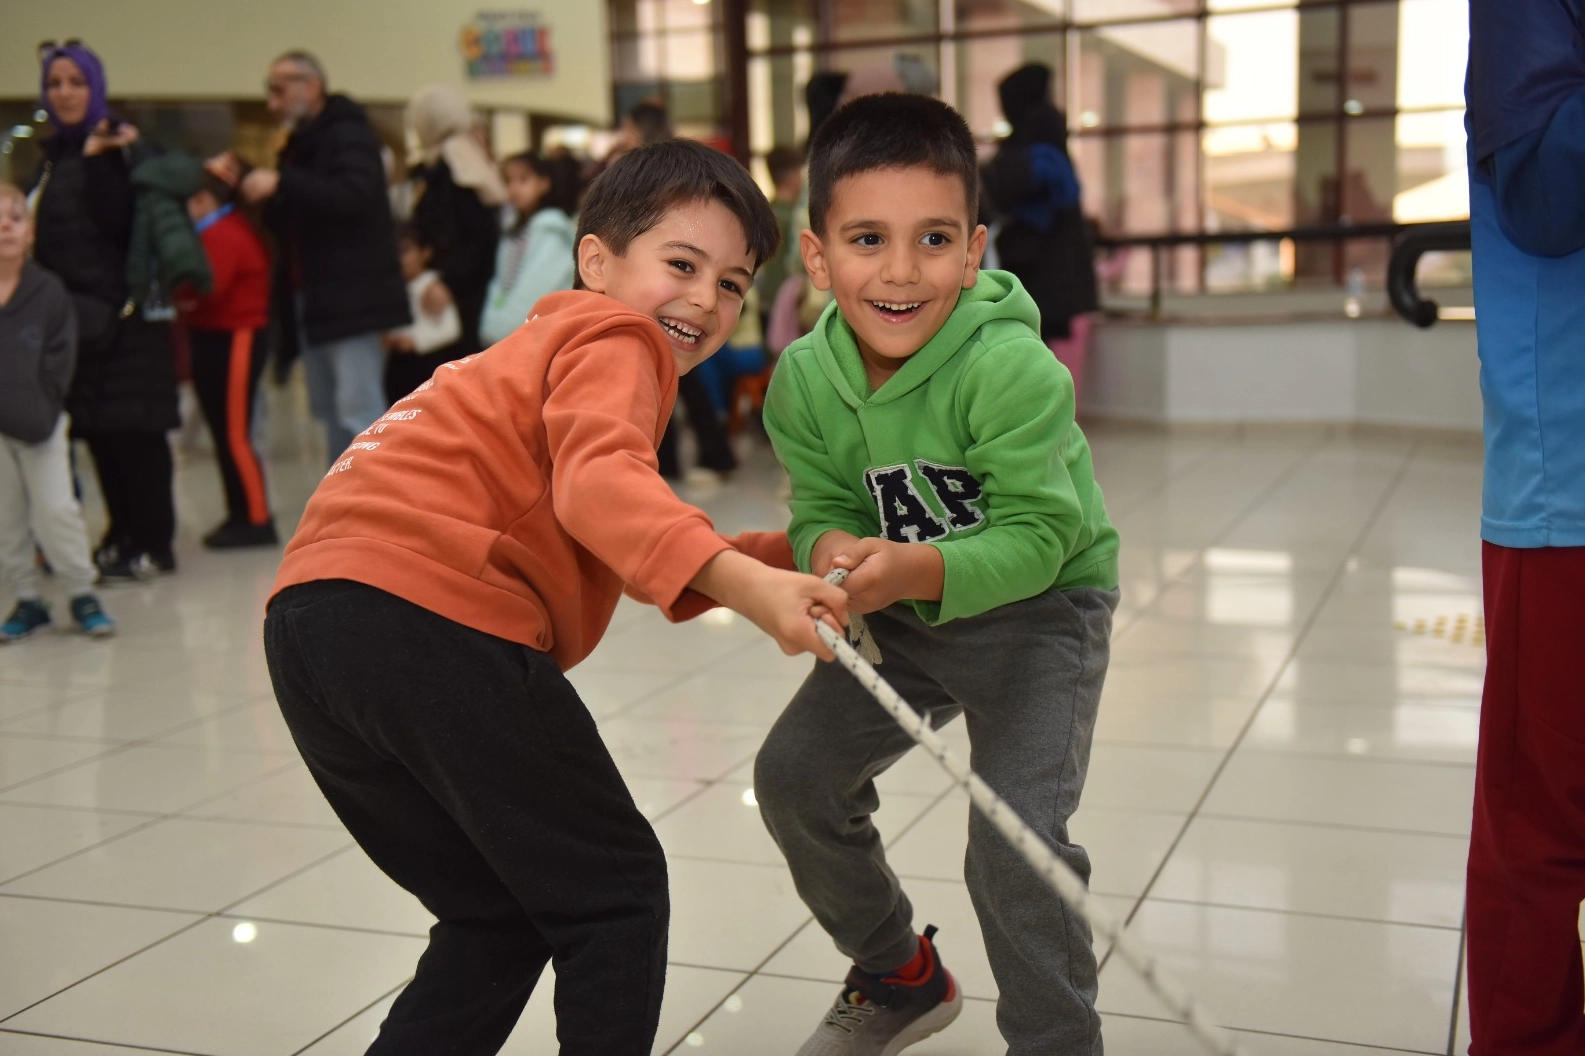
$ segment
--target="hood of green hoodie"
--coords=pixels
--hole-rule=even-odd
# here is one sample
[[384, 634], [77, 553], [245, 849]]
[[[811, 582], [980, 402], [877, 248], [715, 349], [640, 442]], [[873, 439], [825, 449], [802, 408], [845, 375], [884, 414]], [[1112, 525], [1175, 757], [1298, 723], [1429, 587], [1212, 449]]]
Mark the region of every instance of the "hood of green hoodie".
[[1040, 317], [1034, 301], [1012, 274], [1004, 271], [980, 270], [975, 286], [961, 291], [956, 306], [941, 329], [878, 390], [871, 392], [855, 333], [833, 300], [822, 314], [812, 335], [818, 363], [845, 403], [854, 408], [891, 402], [925, 383], [944, 364], [968, 345], [970, 336], [987, 323], [997, 320], [1014, 320], [1039, 333]]
[[150, 158], [138, 164], [131, 174], [131, 181], [135, 187], [152, 189], [184, 200], [196, 193], [201, 186], [204, 170], [201, 162], [196, 158], [182, 152], [174, 151]]

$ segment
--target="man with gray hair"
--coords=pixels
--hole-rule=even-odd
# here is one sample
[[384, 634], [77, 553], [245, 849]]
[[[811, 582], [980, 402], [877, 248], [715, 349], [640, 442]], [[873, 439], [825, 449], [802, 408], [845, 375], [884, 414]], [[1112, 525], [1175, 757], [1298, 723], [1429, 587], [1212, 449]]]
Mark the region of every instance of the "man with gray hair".
[[284, 340], [296, 343], [304, 362], [311, 411], [326, 427], [328, 459], [332, 462], [385, 411], [383, 332], [410, 322], [407, 294], [398, 259], [379, 140], [361, 108], [343, 94], [328, 94], [324, 67], [308, 52], [291, 50], [272, 63], [267, 82], [267, 106], [289, 134], [275, 169], [255, 169], [244, 176], [239, 187], [247, 201], [263, 204], [263, 217], [277, 239], [274, 304]]

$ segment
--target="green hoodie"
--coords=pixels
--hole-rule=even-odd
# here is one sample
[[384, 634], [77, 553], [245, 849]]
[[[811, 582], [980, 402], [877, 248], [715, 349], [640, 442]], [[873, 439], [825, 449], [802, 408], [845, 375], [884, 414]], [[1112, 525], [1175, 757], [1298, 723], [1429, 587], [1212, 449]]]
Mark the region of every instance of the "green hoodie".
[[792, 482], [791, 543], [800, 568], [808, 572], [813, 544], [828, 530], [934, 545], [941, 552], [946, 573], [940, 602], [911, 602], [920, 617], [933, 626], [1040, 594], [1051, 587], [1114, 589], [1118, 584], [1118, 535], [1107, 518], [1086, 439], [1074, 420], [1075, 400], [1071, 377], [1038, 336], [1038, 309], [1015, 277], [1004, 271], [981, 271], [976, 286], [963, 292], [945, 325], [878, 390], [871, 392], [853, 330], [833, 302], [814, 330], [785, 350], [768, 390], [764, 418], [767, 430]]

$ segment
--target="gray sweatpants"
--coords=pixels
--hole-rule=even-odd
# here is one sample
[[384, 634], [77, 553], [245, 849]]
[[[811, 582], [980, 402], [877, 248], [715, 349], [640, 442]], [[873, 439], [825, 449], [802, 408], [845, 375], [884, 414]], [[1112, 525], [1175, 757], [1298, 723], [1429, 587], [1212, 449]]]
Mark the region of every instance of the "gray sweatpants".
[[0, 435], [0, 577], [4, 577], [0, 597], [39, 599], [40, 585], [35, 553], [35, 543], [48, 560], [69, 599], [91, 592], [97, 573], [92, 563], [82, 512], [73, 490], [66, 416], [62, 414], [51, 437], [34, 445]]
[[[1107, 663], [1117, 591], [1053, 589], [1041, 595], [938, 627], [925, 625], [907, 606], [897, 605], [867, 617], [884, 659], [881, 675], [937, 728], [962, 713], [967, 723], [973, 767], [1087, 882], [1091, 865], [1084, 849], [1069, 842], [1067, 822], [1079, 805]], [[820, 662], [776, 722], [756, 760], [755, 788], [763, 819], [786, 857], [800, 895], [842, 952], [867, 972], [886, 973], [910, 961], [917, 947], [911, 906], [890, 866], [871, 816], [880, 801], [873, 781], [915, 744], [843, 667]], [[1000, 995], [996, 1019], [1012, 1056], [1101, 1056], [1100, 1019], [1096, 1012], [1097, 970], [1088, 924], [1065, 905], [977, 811], [970, 820], [965, 876]]]

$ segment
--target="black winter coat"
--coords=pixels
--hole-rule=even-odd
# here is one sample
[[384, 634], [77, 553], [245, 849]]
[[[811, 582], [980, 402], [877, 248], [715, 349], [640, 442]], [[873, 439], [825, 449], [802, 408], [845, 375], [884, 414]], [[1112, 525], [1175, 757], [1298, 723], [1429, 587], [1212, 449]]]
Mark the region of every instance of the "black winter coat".
[[263, 210], [264, 221], [277, 241], [277, 316], [283, 323], [281, 339], [295, 348], [297, 333], [294, 293], [302, 296], [302, 326], [309, 341], [316, 343], [399, 327], [410, 323], [406, 286], [401, 274], [379, 142], [362, 109], [343, 95], [330, 96], [320, 114], [292, 133], [279, 158], [280, 185]]
[[36, 207], [35, 259], [64, 282], [76, 312], [79, 343], [77, 370], [65, 401], [75, 435], [108, 431], [163, 432], [179, 424], [174, 356], [169, 324], [146, 322], [139, 313], [127, 311], [128, 291], [126, 274], [134, 198], [125, 151], [113, 151], [85, 158], [81, 142], [68, 142], [57, 136], [43, 143], [45, 159], [34, 185], [45, 182]]
[[[1065, 339], [1071, 335], [1071, 317], [1098, 309], [1098, 294], [1094, 263], [1094, 248], [1089, 225], [1079, 206], [1041, 210], [1041, 197], [1049, 192], [1035, 176], [1030, 148], [1041, 142], [1067, 155], [1065, 123], [1054, 107], [1045, 106], [1015, 122], [1013, 134], [1003, 141], [996, 155], [983, 171], [983, 186], [1003, 225], [996, 244], [1000, 267], [1015, 274], [1040, 309], [1042, 339]], [[1031, 211], [1048, 213], [1049, 221], [1039, 226], [1016, 214]]]
[[493, 273], [501, 231], [499, 212], [483, 203], [473, 188], [459, 186], [453, 179], [448, 163], [443, 159], [415, 173], [415, 178], [422, 181], [422, 191], [413, 207], [412, 223], [434, 249], [429, 266], [440, 273], [457, 306], [461, 320], [462, 337], [442, 351], [451, 360], [480, 350], [479, 325]]

